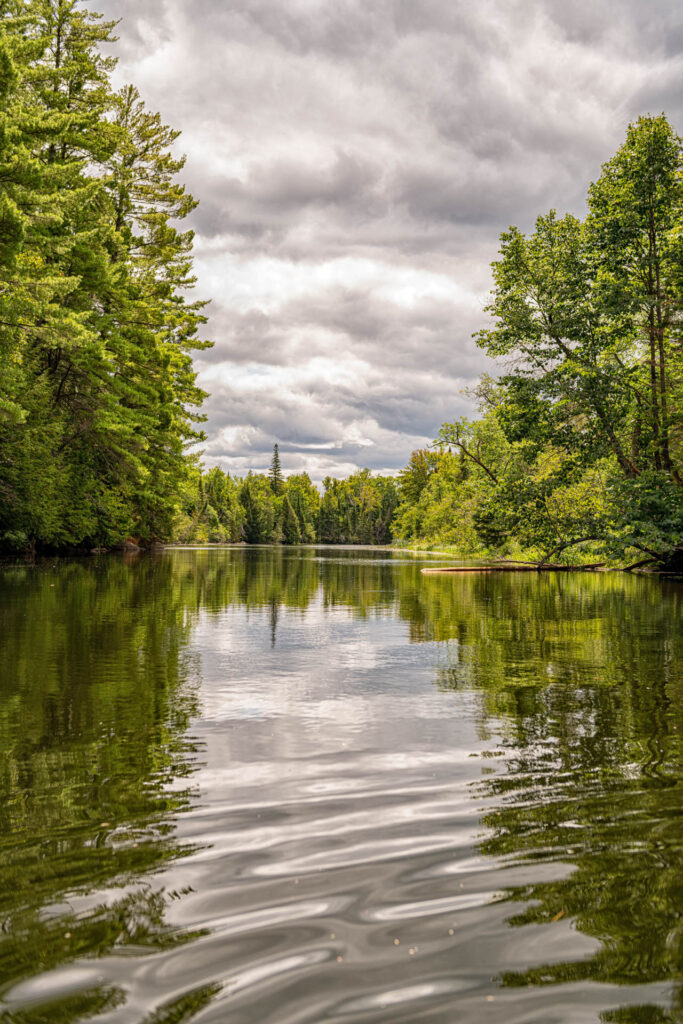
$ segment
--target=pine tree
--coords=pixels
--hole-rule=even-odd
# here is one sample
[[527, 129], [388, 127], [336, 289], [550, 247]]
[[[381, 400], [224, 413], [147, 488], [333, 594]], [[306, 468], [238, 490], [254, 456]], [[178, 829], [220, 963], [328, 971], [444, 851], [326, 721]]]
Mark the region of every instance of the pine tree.
[[277, 495], [282, 493], [284, 486], [284, 481], [281, 467], [278, 444], [275, 442], [271, 463], [269, 477], [272, 490]]
[[[99, 377], [106, 370], [102, 344], [86, 323], [96, 275], [104, 263], [101, 244], [103, 221], [97, 198], [102, 192], [102, 183], [84, 176], [83, 167], [93, 156], [93, 145], [78, 106], [78, 95], [102, 69], [95, 66], [89, 76], [82, 47], [77, 59], [68, 57], [85, 21], [81, 18], [70, 37], [62, 19], [74, 5], [33, 1], [21, 4], [4, 4], [0, 11], [0, 32], [4, 37], [4, 92], [12, 84], [3, 107], [3, 162], [0, 203], [8, 223], [7, 211], [19, 212], [21, 236], [15, 235], [15, 251], [0, 253], [0, 294], [10, 300], [0, 303], [4, 345], [13, 349], [9, 362], [16, 370], [9, 383], [14, 425], [0, 422], [0, 443], [4, 455], [0, 479], [0, 538], [65, 542], [93, 522], [79, 496], [93, 447], [74, 453], [73, 445], [97, 417], [98, 393], [104, 396]], [[99, 26], [101, 39], [108, 38], [109, 25]], [[100, 105], [97, 115], [104, 118], [104, 107]], [[86, 483], [89, 495], [97, 490]]]
[[299, 521], [295, 512], [287, 496], [284, 497], [282, 516], [282, 531], [283, 539], [285, 544], [299, 544], [301, 541], [301, 533]]
[[[158, 115], [146, 111], [135, 88], [126, 86], [114, 99], [115, 121], [122, 138], [108, 165], [111, 172], [107, 185], [113, 206], [116, 247], [114, 255], [118, 283], [106, 308], [108, 324], [117, 334], [130, 398], [126, 403], [145, 411], [144, 444], [140, 450], [140, 528], [145, 535], [168, 533], [176, 492], [187, 466], [186, 444], [205, 438], [194, 426], [204, 394], [196, 385], [190, 351], [207, 346], [194, 336], [205, 319], [201, 312], [204, 303], [186, 301], [184, 295], [196, 282], [191, 272], [192, 232], [179, 232], [169, 221], [183, 219], [197, 204], [173, 178], [184, 167], [184, 158], [174, 159], [169, 150], [179, 134], [165, 126]], [[143, 405], [138, 399], [141, 394], [147, 395]]]
[[0, 449], [0, 543], [32, 542], [55, 545], [112, 542], [131, 533], [148, 539], [169, 534], [181, 483], [190, 466], [186, 445], [204, 437], [195, 426], [203, 394], [196, 386], [190, 350], [204, 345], [195, 336], [203, 320], [200, 303], [189, 302], [185, 295], [194, 282], [191, 267], [192, 232], [180, 232], [171, 222], [186, 216], [196, 203], [175, 180], [184, 162], [169, 153], [177, 134], [144, 108], [134, 87], [115, 95], [108, 81], [115, 62], [100, 53], [101, 44], [112, 41], [113, 24], [84, 9], [78, 0], [0, 0]]
[[255, 475], [250, 473], [243, 481], [239, 493], [239, 497], [244, 513], [244, 538], [247, 543], [270, 543], [277, 539], [277, 499], [273, 496], [269, 481], [264, 475]]

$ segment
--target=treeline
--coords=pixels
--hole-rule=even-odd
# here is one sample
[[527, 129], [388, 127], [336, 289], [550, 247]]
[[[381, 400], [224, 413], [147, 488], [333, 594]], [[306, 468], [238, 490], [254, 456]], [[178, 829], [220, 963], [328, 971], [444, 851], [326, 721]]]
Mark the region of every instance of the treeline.
[[483, 380], [477, 391], [481, 418], [443, 424], [434, 448], [416, 452], [400, 477], [401, 502], [394, 523], [394, 534], [405, 541], [448, 543], [464, 554], [505, 554], [542, 561], [594, 558], [683, 570], [683, 154], [681, 141], [663, 115], [643, 117], [629, 127], [625, 142], [588, 191], [586, 219], [541, 215], [529, 237], [513, 227], [501, 235], [500, 259], [493, 264], [492, 326], [478, 335], [478, 343], [489, 355], [503, 359], [501, 376]]
[[116, 61], [101, 54], [103, 45], [112, 42], [114, 25], [83, 7], [79, 0], [0, 0], [0, 548], [110, 545], [132, 535], [144, 541], [170, 537], [180, 489], [190, 466], [185, 446], [203, 437], [195, 427], [203, 394], [196, 386], [190, 351], [203, 345], [196, 338], [203, 305], [185, 298], [192, 283], [192, 233], [176, 227], [196, 204], [176, 178], [185, 161], [172, 155], [177, 134], [145, 107], [133, 85], [114, 92], [110, 77]]
[[683, 555], [683, 149], [665, 115], [639, 118], [587, 194], [587, 217], [542, 215], [528, 237], [514, 227], [502, 234], [489, 312], [493, 325], [477, 336], [483, 350], [503, 360], [501, 374], [476, 388], [481, 417], [444, 424], [433, 447], [415, 453], [396, 481], [361, 471], [344, 480], [325, 479], [322, 495], [305, 473], [283, 479], [277, 452], [270, 474], [234, 479], [215, 469], [203, 473], [186, 450], [204, 436], [197, 427], [203, 394], [197, 387], [190, 353], [201, 346], [202, 304], [186, 298], [192, 285], [192, 232], [177, 228], [196, 203], [176, 179], [185, 161], [172, 155], [177, 134], [145, 107], [133, 85], [115, 92], [110, 82], [115, 59], [101, 55], [115, 27], [74, 0], [0, 0], [0, 549], [110, 547], [132, 536], [139, 541], [388, 543], [449, 544], [462, 556], [498, 554], [546, 562], [581, 558], [680, 569]]
[[276, 443], [269, 475], [250, 473], [242, 479], [232, 477], [217, 467], [203, 473], [197, 469], [184, 489], [183, 504], [175, 524], [174, 537], [180, 543], [335, 543], [386, 544], [392, 540], [391, 523], [399, 498], [395, 481], [391, 478], [374, 476], [366, 468], [343, 480], [325, 478], [322, 496], [306, 473], [292, 475], [285, 479], [282, 473], [278, 447]]

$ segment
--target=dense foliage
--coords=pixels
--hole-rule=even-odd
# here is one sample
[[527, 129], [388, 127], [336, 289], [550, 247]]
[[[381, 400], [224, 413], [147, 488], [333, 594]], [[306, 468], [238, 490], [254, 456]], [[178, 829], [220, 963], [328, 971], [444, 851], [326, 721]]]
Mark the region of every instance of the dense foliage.
[[624, 144], [589, 190], [587, 218], [540, 216], [529, 238], [513, 227], [501, 236], [500, 259], [493, 265], [492, 326], [478, 335], [478, 343], [492, 356], [505, 358], [505, 370], [497, 380], [484, 380], [477, 389], [482, 418], [443, 424], [435, 451], [416, 452], [401, 477], [402, 500], [394, 530], [403, 539], [453, 543], [462, 553], [527, 551], [544, 563], [579, 545], [590, 545], [597, 557], [635, 559], [643, 563], [680, 567], [683, 553], [683, 149], [664, 115], [641, 118], [629, 128]]
[[146, 541], [169, 537], [178, 488], [188, 472], [187, 444], [202, 437], [194, 427], [203, 394], [196, 386], [189, 350], [202, 346], [195, 334], [203, 319], [200, 305], [184, 297], [193, 282], [191, 268], [192, 234], [175, 226], [196, 204], [175, 179], [184, 162], [171, 154], [176, 134], [145, 108], [133, 86], [114, 92], [110, 79], [115, 60], [102, 56], [101, 46], [112, 41], [113, 25], [82, 7], [79, 0], [0, 0], [0, 453], [0, 546], [19, 547], [112, 544], [132, 534]]
[[284, 477], [280, 465], [279, 452], [276, 444], [269, 475], [249, 473], [244, 479], [231, 478], [217, 467], [205, 473], [196, 472], [185, 487], [183, 507], [176, 523], [176, 538], [183, 542], [310, 543], [314, 542], [376, 544], [388, 543], [392, 540], [391, 521], [398, 502], [398, 492], [394, 478], [374, 476], [366, 468], [343, 480], [325, 478], [322, 496], [306, 473]]

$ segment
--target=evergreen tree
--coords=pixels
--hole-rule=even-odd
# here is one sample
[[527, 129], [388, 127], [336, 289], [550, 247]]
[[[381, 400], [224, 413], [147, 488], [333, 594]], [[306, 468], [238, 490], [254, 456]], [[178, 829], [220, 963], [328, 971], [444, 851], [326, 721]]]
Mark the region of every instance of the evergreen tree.
[[191, 233], [181, 233], [169, 223], [188, 214], [195, 203], [174, 180], [183, 162], [172, 158], [168, 149], [177, 136], [146, 111], [133, 88], [114, 96], [108, 81], [115, 62], [99, 52], [115, 25], [84, 9], [78, 0], [5, 0], [0, 5], [0, 435], [0, 545], [112, 543], [132, 533], [146, 540], [169, 535], [181, 484], [189, 468], [186, 444], [203, 436], [194, 426], [203, 394], [196, 386], [190, 355], [202, 317], [199, 305], [187, 302], [185, 292], [191, 285]]
[[315, 542], [317, 535], [318, 517], [321, 499], [318, 489], [314, 486], [307, 473], [293, 475], [288, 478], [286, 484], [286, 493], [299, 522], [301, 542], [310, 543]]
[[283, 501], [282, 518], [282, 530], [283, 540], [285, 544], [299, 544], [301, 541], [301, 532], [299, 520], [286, 494]]
[[281, 467], [278, 443], [274, 444], [269, 476], [271, 486], [273, 493], [277, 495], [282, 494], [284, 483]]
[[250, 473], [243, 481], [239, 493], [240, 501], [244, 510], [244, 538], [247, 543], [271, 543], [278, 539], [277, 528], [279, 509], [276, 505], [277, 500], [272, 492], [269, 480], [264, 476]]

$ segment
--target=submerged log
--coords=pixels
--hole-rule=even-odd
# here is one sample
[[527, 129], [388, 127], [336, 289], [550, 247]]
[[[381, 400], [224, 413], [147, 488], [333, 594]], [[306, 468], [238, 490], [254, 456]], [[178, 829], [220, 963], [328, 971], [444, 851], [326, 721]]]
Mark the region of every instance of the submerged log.
[[474, 566], [445, 566], [430, 568], [421, 569], [422, 574], [463, 573], [487, 573], [510, 572], [567, 572], [590, 571], [598, 570], [604, 567], [606, 562], [583, 565], [567, 565], [546, 563], [542, 565], [524, 564], [505, 564]]
[[497, 566], [446, 566], [422, 568], [422, 574], [459, 573], [522, 572], [533, 572], [538, 570], [533, 566], [520, 566], [501, 565]]

